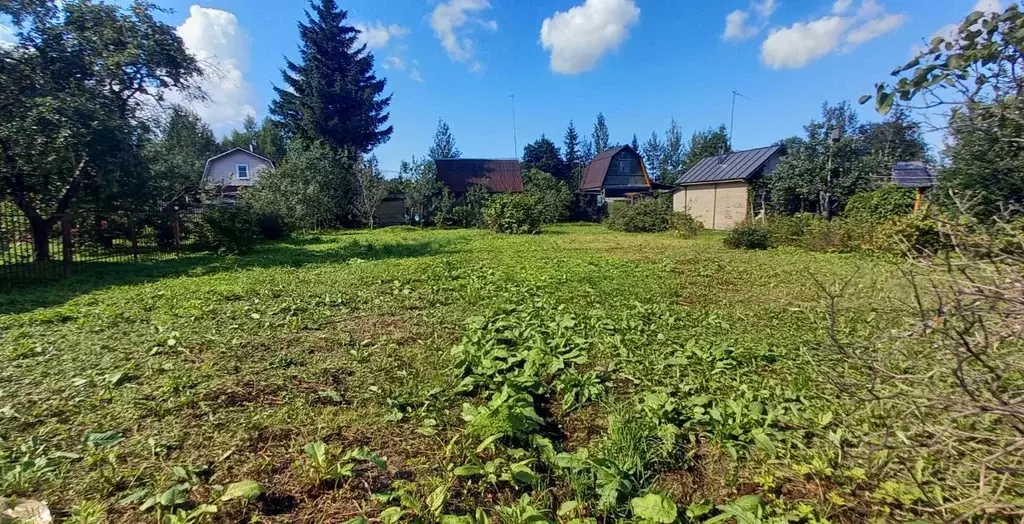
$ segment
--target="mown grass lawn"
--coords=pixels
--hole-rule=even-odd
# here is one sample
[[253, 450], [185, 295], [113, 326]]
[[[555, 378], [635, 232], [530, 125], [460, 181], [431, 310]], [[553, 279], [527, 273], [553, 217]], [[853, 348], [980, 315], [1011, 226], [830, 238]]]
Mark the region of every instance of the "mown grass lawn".
[[[779, 514], [802, 511], [839, 520], [858, 520], [858, 499], [866, 499], [828, 440], [839, 422], [827, 387], [816, 380], [810, 358], [827, 343], [825, 304], [818, 284], [853, 280], [841, 305], [841, 327], [867, 336], [883, 330], [899, 304], [892, 267], [873, 258], [786, 250], [751, 252], [726, 250], [715, 233], [694, 239], [614, 233], [595, 225], [564, 225], [532, 237], [506, 237], [482, 231], [421, 231], [409, 229], [330, 233], [264, 246], [244, 257], [190, 256], [92, 271], [65, 281], [0, 293], [0, 414], [0, 494], [45, 500], [60, 518], [105, 509], [111, 522], [150, 521], [174, 509], [217, 503], [215, 521], [338, 522], [400, 506], [406, 518], [469, 514], [482, 507], [490, 518], [510, 522], [538, 509], [548, 518], [631, 516], [630, 499], [649, 492], [669, 495], [681, 508], [708, 499], [720, 505], [755, 492]], [[387, 460], [386, 471], [352, 457], [328, 457], [323, 467], [303, 447], [322, 440], [331, 454], [363, 447]], [[220, 500], [220, 487], [244, 480], [260, 481], [267, 492], [250, 503]], [[177, 485], [188, 499], [139, 511], [145, 500]], [[328, 465], [356, 465], [350, 476]], [[623, 481], [610, 488], [609, 475]]]

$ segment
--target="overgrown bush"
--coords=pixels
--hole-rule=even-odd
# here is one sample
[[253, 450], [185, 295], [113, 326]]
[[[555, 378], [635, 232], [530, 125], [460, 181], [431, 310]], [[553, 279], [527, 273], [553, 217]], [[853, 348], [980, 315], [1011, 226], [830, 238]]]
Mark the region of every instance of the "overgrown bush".
[[939, 222], [934, 218], [925, 213], [914, 213], [888, 222], [878, 227], [875, 249], [899, 253], [909, 252], [918, 254], [925, 253], [935, 254], [950, 247], [940, 231]]
[[197, 247], [204, 250], [221, 253], [245, 253], [257, 244], [260, 238], [260, 230], [258, 224], [258, 216], [251, 208], [245, 205], [223, 206], [206, 210], [195, 224], [194, 235]]
[[671, 210], [664, 202], [653, 200], [643, 200], [635, 203], [616, 202], [611, 205], [609, 218], [606, 223], [609, 228], [616, 231], [633, 232], [661, 232], [669, 230]]
[[685, 212], [675, 212], [670, 215], [670, 226], [672, 231], [678, 235], [686, 238], [690, 238], [696, 236], [705, 229], [704, 224], [696, 219], [691, 215]]
[[555, 223], [566, 219], [569, 215], [572, 200], [572, 196], [566, 184], [550, 174], [536, 169], [532, 169], [524, 175], [525, 193], [536, 197], [538, 203], [536, 210], [544, 224]]
[[506, 194], [493, 197], [484, 208], [484, 220], [487, 228], [499, 233], [514, 234], [535, 234], [540, 232], [543, 222], [542, 218], [544, 202], [536, 196], [524, 194]]
[[887, 184], [874, 191], [857, 194], [850, 198], [845, 209], [844, 217], [877, 222], [887, 221], [904, 217], [912, 213], [915, 196], [914, 190], [891, 184]]
[[729, 248], [736, 249], [762, 250], [767, 249], [771, 246], [770, 234], [767, 228], [761, 226], [748, 223], [743, 223], [734, 228], [724, 240], [724, 245]]
[[280, 215], [276, 213], [269, 213], [266, 212], [257, 214], [257, 225], [261, 238], [268, 240], [282, 240], [287, 238], [290, 234], [290, 230], [288, 226]]
[[803, 246], [808, 231], [815, 223], [823, 220], [819, 215], [808, 213], [797, 213], [792, 215], [779, 214], [770, 216], [764, 223], [769, 232], [772, 245], [781, 246]]

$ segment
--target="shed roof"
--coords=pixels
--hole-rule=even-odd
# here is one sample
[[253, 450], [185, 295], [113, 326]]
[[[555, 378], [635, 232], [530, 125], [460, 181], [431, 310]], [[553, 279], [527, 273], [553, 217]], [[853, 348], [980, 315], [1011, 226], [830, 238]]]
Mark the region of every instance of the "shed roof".
[[645, 178], [648, 182], [648, 188], [651, 183], [646, 171], [646, 167], [643, 162], [643, 158], [629, 146], [619, 146], [607, 149], [596, 156], [588, 166], [581, 181], [580, 189], [584, 191], [589, 190], [594, 190], [602, 188], [613, 158], [621, 152], [626, 151], [636, 154], [640, 159]]
[[775, 145], [769, 147], [733, 152], [722, 155], [711, 156], [702, 160], [690, 169], [677, 181], [677, 185], [687, 185], [726, 181], [747, 180], [756, 175], [765, 163], [777, 153], [783, 150], [783, 145]]
[[471, 159], [460, 159], [436, 159], [437, 179], [448, 187], [452, 192], [459, 193], [466, 192], [472, 184], [485, 184], [490, 191], [498, 193], [523, 192], [524, 187], [519, 160]]
[[923, 162], [899, 162], [894, 165], [892, 173], [892, 181], [897, 185], [910, 188], [929, 188], [937, 185], [937, 177], [933, 170]]

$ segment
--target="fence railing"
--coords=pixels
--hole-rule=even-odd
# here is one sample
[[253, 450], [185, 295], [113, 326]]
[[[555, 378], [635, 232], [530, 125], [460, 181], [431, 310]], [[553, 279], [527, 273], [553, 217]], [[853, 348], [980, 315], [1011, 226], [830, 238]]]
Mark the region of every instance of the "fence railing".
[[196, 244], [195, 227], [205, 208], [178, 209], [156, 213], [139, 213], [83, 211], [68, 212], [43, 224], [34, 224], [13, 204], [0, 201], [0, 286], [38, 280], [53, 279], [69, 276], [86, 267], [107, 264], [135, 263], [161, 253], [173, 253], [188, 249]]

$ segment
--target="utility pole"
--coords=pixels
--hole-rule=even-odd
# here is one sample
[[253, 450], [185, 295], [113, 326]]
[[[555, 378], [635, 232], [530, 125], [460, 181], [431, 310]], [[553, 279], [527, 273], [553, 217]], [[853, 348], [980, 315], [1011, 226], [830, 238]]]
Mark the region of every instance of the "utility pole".
[[747, 100], [751, 100], [749, 98], [743, 95], [736, 90], [732, 90], [732, 107], [730, 120], [729, 135], [729, 143], [730, 149], [733, 145], [732, 141], [734, 124], [735, 115], [736, 101], [737, 97], [743, 98]]
[[519, 158], [517, 135], [516, 112], [515, 101], [515, 97], [513, 93], [510, 97], [512, 100], [513, 131], [514, 143], [514, 158]]

